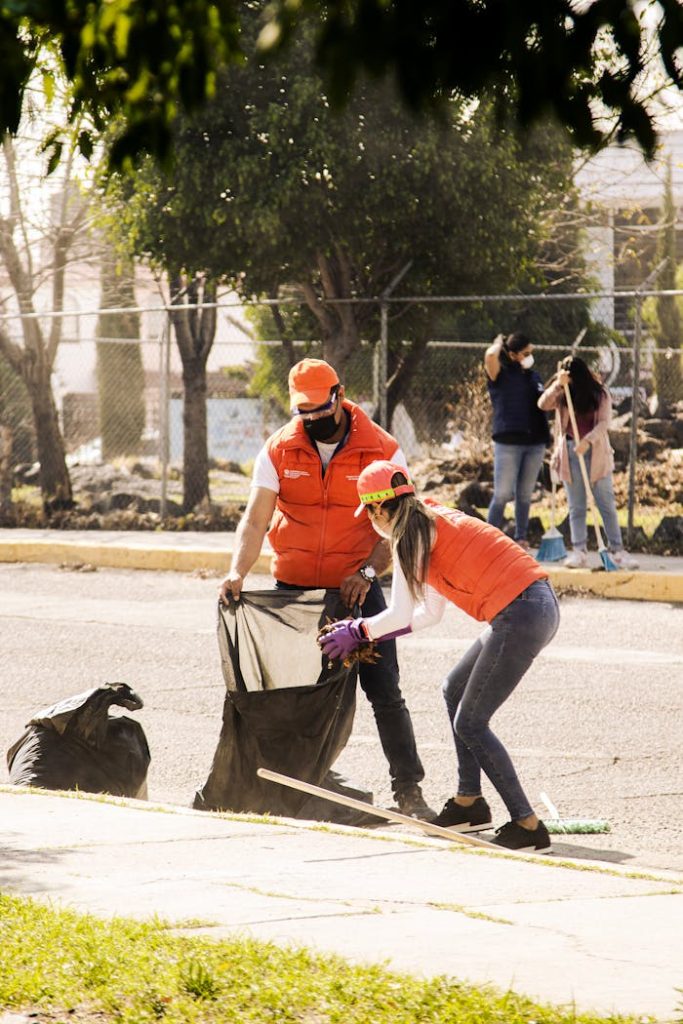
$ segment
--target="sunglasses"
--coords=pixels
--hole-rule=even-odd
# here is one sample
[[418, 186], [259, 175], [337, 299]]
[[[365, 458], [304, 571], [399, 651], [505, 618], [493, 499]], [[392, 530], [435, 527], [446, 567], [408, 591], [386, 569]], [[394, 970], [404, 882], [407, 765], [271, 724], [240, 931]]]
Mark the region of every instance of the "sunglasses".
[[314, 421], [327, 415], [335, 406], [338, 395], [336, 391], [325, 404], [310, 410], [303, 410], [298, 407], [292, 408], [292, 414], [298, 416], [303, 420], [309, 422]]

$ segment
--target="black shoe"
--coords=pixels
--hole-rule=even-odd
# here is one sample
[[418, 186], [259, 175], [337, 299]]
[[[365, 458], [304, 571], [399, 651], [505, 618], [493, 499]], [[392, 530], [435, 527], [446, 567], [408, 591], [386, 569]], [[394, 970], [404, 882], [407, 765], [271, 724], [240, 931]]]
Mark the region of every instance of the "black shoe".
[[470, 807], [460, 806], [452, 797], [447, 801], [442, 810], [434, 819], [433, 824], [461, 833], [465, 833], [483, 831], [492, 827], [492, 817], [490, 809], [484, 797], [478, 797]]
[[400, 789], [395, 794], [395, 798], [398, 809], [402, 814], [429, 822], [432, 822], [436, 816], [436, 812], [428, 806], [423, 796], [420, 786], [417, 784], [413, 784]]
[[510, 821], [497, 829], [492, 844], [506, 849], [523, 852], [548, 853], [551, 849], [551, 841], [547, 830], [543, 822], [539, 821], [537, 828], [533, 830], [527, 829], [514, 822]]

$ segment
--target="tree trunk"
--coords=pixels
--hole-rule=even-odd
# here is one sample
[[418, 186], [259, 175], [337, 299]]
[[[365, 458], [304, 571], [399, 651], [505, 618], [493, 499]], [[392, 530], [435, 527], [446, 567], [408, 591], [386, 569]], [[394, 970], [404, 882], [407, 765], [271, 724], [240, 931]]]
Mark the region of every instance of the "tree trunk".
[[35, 427], [40, 473], [39, 478], [44, 507], [47, 512], [60, 509], [72, 508], [74, 504], [71, 483], [65, 459], [64, 445], [49, 377], [31, 375], [29, 379], [25, 379], [32, 407]]
[[354, 324], [350, 328], [337, 325], [331, 330], [322, 332], [323, 352], [323, 358], [335, 368], [341, 381], [344, 382], [347, 367], [352, 355], [357, 349], [360, 343], [358, 332]]
[[398, 360], [397, 365], [387, 382], [387, 424], [391, 424], [393, 415], [397, 405], [402, 401], [409, 389], [415, 373], [423, 356], [426, 342], [420, 343], [414, 341], [408, 350], [404, 350]]
[[13, 479], [12, 466], [13, 432], [11, 427], [6, 424], [0, 424], [0, 510], [7, 511], [12, 506], [12, 485]]
[[[179, 272], [169, 273], [173, 309], [170, 314], [183, 367], [184, 403], [183, 421], [184, 427], [184, 447], [183, 458], [184, 490], [183, 511], [188, 512], [204, 501], [210, 500], [208, 467], [207, 392], [206, 364], [216, 333], [216, 308], [212, 308], [216, 295], [216, 282], [210, 279], [189, 278], [183, 288], [183, 278]], [[208, 306], [201, 308], [200, 293]]]
[[205, 364], [198, 358], [184, 363], [183, 370], [184, 401], [183, 412], [184, 444], [184, 490], [183, 511], [188, 512], [210, 497], [209, 490], [208, 440], [207, 421], [207, 384]]

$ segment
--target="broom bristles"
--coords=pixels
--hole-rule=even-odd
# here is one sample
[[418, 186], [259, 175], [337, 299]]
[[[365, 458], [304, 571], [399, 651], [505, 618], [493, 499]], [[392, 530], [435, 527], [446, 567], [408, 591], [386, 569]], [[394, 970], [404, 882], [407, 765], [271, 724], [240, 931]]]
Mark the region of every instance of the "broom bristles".
[[619, 571], [618, 567], [611, 557], [609, 553], [605, 548], [599, 551], [601, 561], [605, 571]]
[[568, 556], [562, 535], [555, 527], [551, 527], [543, 536], [536, 557], [539, 562], [550, 562], [559, 561]]
[[595, 819], [553, 819], [544, 821], [549, 834], [593, 834], [608, 833], [612, 830], [609, 822], [605, 820]]

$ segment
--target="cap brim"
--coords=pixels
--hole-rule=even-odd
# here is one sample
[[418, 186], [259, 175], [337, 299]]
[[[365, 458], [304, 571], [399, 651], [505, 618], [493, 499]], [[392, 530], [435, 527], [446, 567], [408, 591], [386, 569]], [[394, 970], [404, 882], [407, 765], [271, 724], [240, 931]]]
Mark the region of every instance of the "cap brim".
[[330, 400], [330, 392], [333, 385], [329, 387], [311, 390], [305, 393], [301, 391], [290, 392], [290, 408], [293, 409], [306, 404], [317, 406], [323, 405]]

